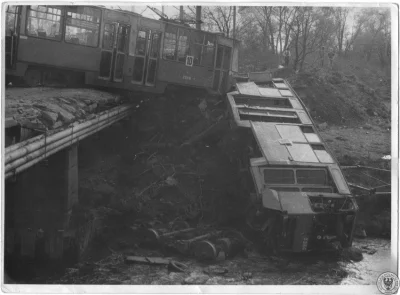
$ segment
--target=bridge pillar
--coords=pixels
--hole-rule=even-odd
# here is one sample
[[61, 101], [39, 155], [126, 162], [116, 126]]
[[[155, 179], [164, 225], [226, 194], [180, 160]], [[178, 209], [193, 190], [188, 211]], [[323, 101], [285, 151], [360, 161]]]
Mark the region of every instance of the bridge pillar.
[[68, 229], [72, 211], [72, 206], [78, 202], [78, 149], [76, 144], [51, 156], [16, 176], [14, 180], [7, 180], [5, 186], [5, 215], [6, 253], [19, 257], [34, 258], [42, 257], [52, 259], [62, 259], [64, 234]]

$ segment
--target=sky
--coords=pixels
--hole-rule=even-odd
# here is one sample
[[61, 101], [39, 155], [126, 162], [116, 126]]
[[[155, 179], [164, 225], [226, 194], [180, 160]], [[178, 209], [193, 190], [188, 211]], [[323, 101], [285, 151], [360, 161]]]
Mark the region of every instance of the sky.
[[[156, 19], [158, 20], [160, 17], [145, 5], [137, 5], [133, 6], [107, 6], [111, 8], [127, 10], [135, 12], [149, 18]], [[164, 6], [164, 13], [170, 18], [177, 18], [179, 15], [179, 6]], [[156, 8], [161, 11], [162, 10], [162, 6], [154, 5], [150, 6]]]

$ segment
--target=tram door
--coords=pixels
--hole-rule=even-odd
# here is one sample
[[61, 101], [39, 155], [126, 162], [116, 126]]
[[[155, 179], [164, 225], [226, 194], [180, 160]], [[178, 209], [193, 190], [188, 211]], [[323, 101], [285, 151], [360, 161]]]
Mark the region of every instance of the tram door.
[[6, 32], [5, 37], [6, 35], [5, 41], [6, 63], [6, 69], [13, 69], [16, 61], [18, 43], [19, 37], [20, 13], [21, 6], [7, 6], [6, 15]]
[[117, 82], [122, 82], [123, 80], [124, 66], [127, 59], [128, 47], [129, 42], [130, 26], [128, 25], [112, 22], [114, 23], [105, 23], [104, 27], [102, 45], [102, 50], [101, 55], [99, 77], [106, 80]]
[[132, 83], [139, 84], [147, 86], [155, 86], [156, 81], [157, 67], [160, 49], [160, 39], [161, 35], [160, 32], [155, 31], [148, 29], [143, 28], [138, 31], [136, 44], [134, 65], [133, 66], [133, 72]]
[[217, 44], [217, 48], [216, 55], [214, 70], [213, 89], [223, 94], [227, 89], [229, 78], [229, 74], [231, 62], [232, 48], [230, 47], [219, 44]]

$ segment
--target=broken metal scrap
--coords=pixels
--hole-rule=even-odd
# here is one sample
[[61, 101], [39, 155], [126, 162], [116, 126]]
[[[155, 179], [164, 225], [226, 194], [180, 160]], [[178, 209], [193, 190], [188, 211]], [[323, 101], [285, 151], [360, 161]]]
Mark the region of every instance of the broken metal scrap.
[[141, 228], [134, 228], [136, 237], [144, 243], [160, 246], [164, 249], [168, 248], [176, 251], [182, 254], [196, 257], [199, 260], [216, 260], [221, 252], [225, 257], [230, 258], [234, 257], [241, 249], [244, 250], [246, 242], [240, 234], [233, 234], [232, 231], [200, 228], [189, 228], [186, 223], [181, 225], [180, 229], [174, 231], [174, 227], [169, 227], [173, 231], [167, 229]]

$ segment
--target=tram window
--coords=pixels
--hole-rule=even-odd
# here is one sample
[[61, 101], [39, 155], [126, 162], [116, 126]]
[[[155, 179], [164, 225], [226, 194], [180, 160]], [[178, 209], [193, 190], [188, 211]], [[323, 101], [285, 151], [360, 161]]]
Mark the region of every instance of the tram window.
[[217, 52], [216, 63], [216, 68], [221, 68], [223, 55], [223, 48], [222, 46], [218, 46]]
[[296, 171], [297, 183], [302, 184], [324, 185], [326, 185], [326, 171], [321, 169], [308, 170], [304, 169], [297, 169]]
[[135, 59], [133, 71], [133, 75], [132, 80], [138, 82], [142, 82], [143, 80], [143, 70], [144, 66], [145, 58], [141, 57], [135, 57]]
[[103, 40], [102, 45], [103, 49], [111, 49], [113, 48], [114, 38], [114, 25], [112, 24], [105, 24], [104, 27]]
[[225, 52], [223, 62], [223, 69], [228, 70], [230, 69], [231, 51], [231, 48], [229, 47], [225, 47]]
[[27, 30], [27, 35], [49, 39], [57, 40], [61, 40], [61, 26], [62, 12], [63, 8], [55, 6], [43, 6], [33, 5], [29, 7], [28, 13]]
[[155, 83], [155, 79], [156, 67], [157, 61], [155, 60], [150, 60], [149, 63], [149, 70], [147, 78], [147, 82], [151, 84], [153, 84]]
[[123, 77], [123, 67], [125, 59], [125, 55], [120, 53], [118, 55], [117, 53], [116, 63], [115, 72], [115, 76], [113, 76], [117, 79], [122, 79]]
[[264, 169], [264, 180], [266, 184], [294, 184], [295, 182], [294, 172], [293, 170], [285, 169]]
[[206, 34], [204, 42], [201, 65], [209, 67], [213, 67], [214, 63], [214, 54], [215, 40], [215, 36], [210, 34]]
[[169, 26], [167, 26], [165, 34], [164, 45], [163, 53], [163, 57], [166, 59], [172, 60], [176, 60], [176, 54], [177, 34], [177, 28]]
[[269, 189], [277, 191], [288, 192], [298, 192], [301, 190], [297, 187], [269, 187]]
[[67, 7], [66, 23], [65, 42], [88, 46], [94, 47], [98, 46], [100, 26], [100, 17], [101, 13], [100, 9], [90, 7], [76, 6], [71, 7]]
[[147, 42], [146, 35], [146, 31], [142, 31], [142, 30], [138, 32], [136, 47], [136, 54], [138, 55], [145, 56], [146, 54], [146, 40]]
[[177, 55], [178, 61], [182, 62], [186, 62], [186, 56], [188, 55], [189, 49], [189, 41], [188, 39], [189, 33], [187, 30], [179, 29], [178, 32], [178, 38]]
[[218, 90], [219, 86], [220, 78], [220, 72], [219, 70], [215, 70], [214, 74], [213, 85], [213, 89]]
[[203, 32], [193, 31], [191, 33], [191, 39], [192, 43], [197, 44], [203, 45], [204, 43], [204, 34]]
[[108, 51], [102, 51], [101, 55], [100, 64], [100, 73], [99, 73], [101, 77], [110, 77], [111, 70], [110, 66], [112, 61], [112, 53]]
[[155, 58], [159, 57], [158, 56], [159, 48], [159, 39], [160, 34], [156, 33], [153, 33], [153, 37], [151, 41], [152, 42], [151, 45], [150, 57]]
[[210, 34], [206, 34], [204, 45], [210, 47], [214, 47], [215, 43], [215, 36]]
[[120, 52], [127, 52], [128, 41], [129, 37], [129, 28], [128, 26], [120, 25], [118, 31], [118, 41], [117, 50]]
[[224, 91], [226, 86], [228, 82], [229, 77], [228, 72], [229, 71], [223, 71], [222, 74], [223, 72], [222, 77], [221, 87], [222, 89], [220, 90]]
[[332, 193], [333, 191], [331, 187], [313, 187], [315, 188], [309, 187], [304, 187], [306, 188], [302, 188], [302, 192], [317, 192]]
[[6, 16], [6, 36], [12, 36], [15, 34], [16, 26], [16, 20], [17, 6], [9, 6], [7, 7]]
[[194, 58], [193, 63], [193, 65], [201, 65], [203, 47], [204, 43], [204, 33], [196, 31], [192, 31], [191, 34], [191, 39], [190, 50], [191, 54]]

